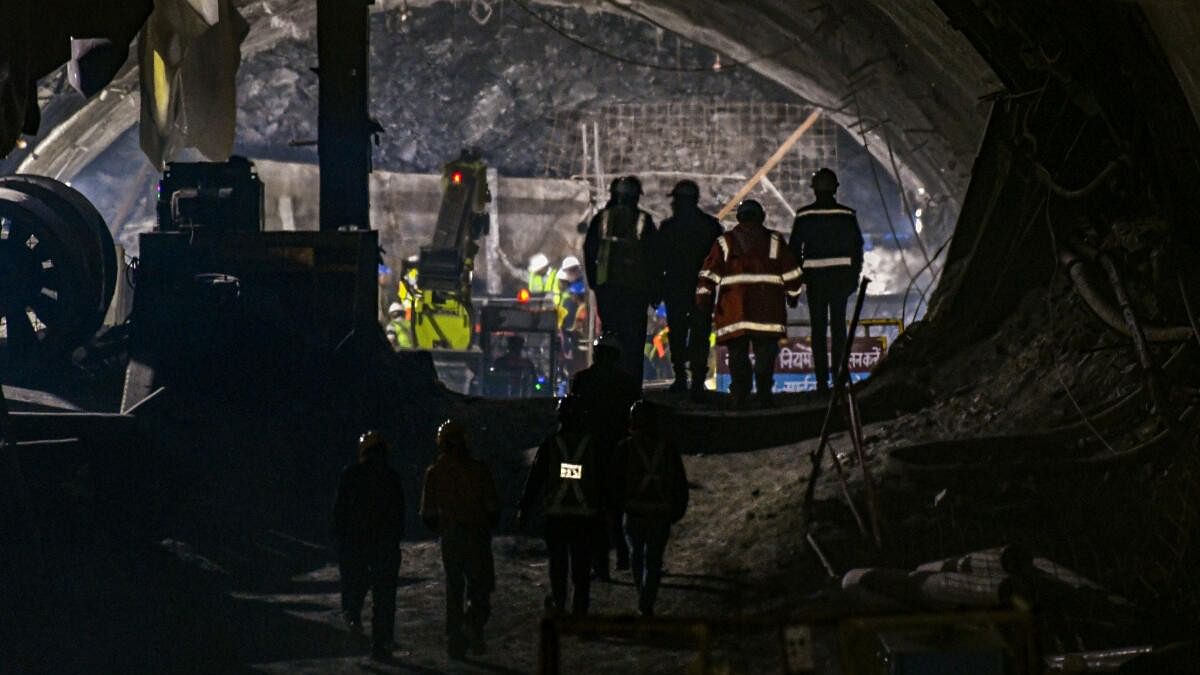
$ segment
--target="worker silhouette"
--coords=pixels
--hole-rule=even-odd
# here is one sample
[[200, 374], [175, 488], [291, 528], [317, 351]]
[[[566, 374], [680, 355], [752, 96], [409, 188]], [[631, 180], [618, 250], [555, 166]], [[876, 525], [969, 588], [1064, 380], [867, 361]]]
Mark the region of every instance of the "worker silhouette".
[[598, 315], [606, 331], [611, 331], [620, 343], [622, 366], [641, 383], [643, 358], [642, 351], [646, 336], [648, 307], [657, 304], [661, 290], [661, 265], [657, 258], [656, 229], [652, 217], [638, 206], [642, 191], [641, 181], [633, 176], [625, 176], [616, 181], [610, 204], [598, 212], [589, 225], [584, 242], [584, 262], [588, 284], [596, 293]]
[[[607, 497], [614, 493], [609, 484], [611, 477], [611, 458], [616, 445], [625, 435], [627, 428], [627, 410], [640, 396], [640, 381], [620, 366], [622, 347], [614, 335], [605, 332], [593, 345], [593, 365], [577, 373], [571, 383], [570, 393], [578, 397], [585, 412], [583, 428], [594, 440], [602, 478], [606, 482], [603, 490], [604, 500], [602, 505], [607, 533], [595, 548], [594, 565], [597, 576], [606, 581], [610, 579], [608, 550], [616, 549], [616, 569], [629, 569], [628, 547], [622, 531], [620, 506]], [[640, 345], [636, 355], [641, 360]]]
[[658, 408], [653, 403], [642, 400], [632, 405], [629, 416], [629, 437], [617, 446], [615, 457], [616, 470], [619, 476], [625, 531], [629, 541], [632, 571], [639, 598], [638, 609], [643, 616], [652, 616], [662, 576], [664, 555], [672, 524], [679, 521], [686, 512], [689, 497], [687, 477], [680, 453], [672, 441], [658, 432]]
[[751, 347], [754, 351], [753, 378], [760, 404], [765, 407], [773, 406], [773, 377], [779, 342], [786, 334], [786, 304], [795, 302], [801, 293], [802, 271], [781, 236], [764, 227], [765, 210], [756, 200], [745, 200], [737, 206], [737, 226], [717, 239], [703, 265], [696, 290], [697, 305], [707, 312], [714, 312], [716, 340], [727, 347], [731, 380], [730, 390], [733, 406], [739, 408], [745, 405], [751, 389]]
[[334, 532], [338, 547], [343, 616], [350, 627], [356, 631], [361, 629], [361, 614], [368, 587], [372, 595], [372, 658], [389, 659], [394, 648], [395, 601], [398, 569], [401, 563], [400, 543], [404, 535], [405, 499], [400, 477], [387, 463], [388, 445], [379, 433], [371, 431], [361, 435], [358, 447], [358, 462], [345, 469], [340, 480], [334, 507]]
[[491, 613], [490, 596], [495, 586], [494, 562], [491, 547], [491, 531], [499, 522], [499, 502], [492, 474], [485, 464], [469, 456], [465, 432], [462, 426], [453, 420], [446, 420], [437, 432], [438, 456], [426, 472], [422, 492], [420, 514], [424, 523], [439, 535], [446, 587], [446, 617], [447, 651], [451, 658], [462, 659], [469, 647], [476, 654], [486, 652], [483, 629]]
[[[789, 246], [803, 267], [811, 323], [813, 356], [817, 391], [823, 394], [828, 393], [830, 386], [830, 350], [835, 369], [842, 363], [846, 336], [846, 307], [849, 296], [855, 291], [862, 270], [863, 256], [863, 238], [854, 210], [838, 203], [834, 197], [839, 184], [836, 174], [831, 169], [823, 168], [813, 174], [810, 184], [816, 200], [798, 210], [794, 220]], [[826, 337], [827, 330], [832, 341], [832, 351]]]
[[663, 295], [666, 306], [671, 362], [675, 377], [669, 391], [680, 393], [688, 391], [688, 377], [690, 369], [692, 398], [700, 402], [705, 397], [704, 382], [707, 372], [712, 315], [695, 309], [695, 292], [698, 275], [707, 254], [724, 230], [717, 219], [699, 208], [700, 190], [694, 181], [682, 180], [670, 192], [672, 213], [660, 226], [658, 240], [661, 251], [659, 257], [664, 266]]
[[590, 580], [594, 545], [605, 530], [600, 503], [603, 484], [594, 438], [584, 430], [584, 411], [578, 396], [569, 395], [558, 402], [559, 429], [540, 445], [527, 477], [518, 510], [518, 522], [523, 528], [532, 509], [539, 500], [545, 511], [544, 534], [549, 556], [550, 595], [546, 607], [560, 613], [567, 610], [567, 587], [568, 571], [574, 591], [571, 609], [575, 615], [587, 614], [589, 606]]

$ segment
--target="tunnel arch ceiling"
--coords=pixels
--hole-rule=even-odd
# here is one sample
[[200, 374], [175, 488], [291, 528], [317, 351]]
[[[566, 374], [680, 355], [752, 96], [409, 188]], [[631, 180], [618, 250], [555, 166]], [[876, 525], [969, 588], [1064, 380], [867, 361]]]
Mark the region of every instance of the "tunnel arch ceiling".
[[[756, 1], [733, 3], [706, 0], [538, 0], [533, 7], [574, 7], [589, 11], [636, 16], [723, 54], [822, 108], [840, 125], [856, 132], [885, 167], [889, 165], [888, 147], [892, 149], [905, 185], [924, 187], [931, 196], [948, 203], [953, 211], [970, 178], [970, 164], [986, 118], [978, 98], [1000, 88], [991, 71], [930, 0], [842, 0], [819, 2]], [[32, 154], [21, 163], [19, 170], [70, 179], [137, 121], [137, 72], [129, 68], [106, 91], [45, 136]], [[315, 0], [246, 0], [238, 3], [253, 28], [243, 47], [244, 59], [269, 50], [285, 39], [315, 40]], [[426, 6], [450, 0], [382, 0], [373, 7], [377, 13]], [[489, 4], [502, 11], [518, 11], [495, 0]]]

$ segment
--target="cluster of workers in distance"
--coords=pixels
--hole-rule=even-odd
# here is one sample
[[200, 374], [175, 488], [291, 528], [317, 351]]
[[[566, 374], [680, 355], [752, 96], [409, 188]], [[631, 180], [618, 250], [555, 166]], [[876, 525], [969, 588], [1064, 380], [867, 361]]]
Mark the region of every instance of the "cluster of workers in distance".
[[[648, 308], [665, 299], [675, 345], [675, 391], [689, 391], [702, 398], [710, 330], [729, 348], [734, 407], [745, 406], [753, 384], [762, 405], [772, 405], [773, 369], [778, 342], [786, 333], [786, 305], [795, 306], [807, 285], [819, 389], [830, 389], [825, 328], [833, 328], [834, 363], [845, 340], [845, 307], [862, 268], [862, 237], [854, 211], [835, 202], [837, 177], [825, 168], [811, 177], [816, 201], [798, 210], [789, 240], [764, 226], [766, 214], [760, 203], [747, 199], [736, 207], [737, 226], [725, 233], [715, 218], [700, 211], [698, 185], [684, 180], [671, 191], [673, 215], [658, 228], [638, 205], [642, 191], [639, 179], [625, 176], [613, 182], [610, 201], [591, 221], [585, 241], [583, 267], [605, 329], [593, 348], [593, 364], [576, 374], [558, 408], [559, 428], [540, 445], [516, 509], [521, 527], [540, 509], [548, 552], [551, 594], [544, 600], [547, 612], [588, 612], [590, 579], [610, 580], [610, 552], [615, 550], [617, 570], [631, 569], [641, 615], [653, 615], [671, 526], [685, 515], [689, 489], [679, 449], [660, 430], [656, 405], [642, 398], [641, 359]], [[420, 518], [439, 536], [445, 576], [447, 653], [454, 659], [485, 651], [484, 631], [495, 581], [490, 532], [498, 525], [501, 506], [491, 470], [469, 454], [467, 429], [449, 419], [437, 430], [437, 457], [426, 472], [420, 502]], [[335, 507], [335, 534], [339, 545], [343, 612], [349, 625], [360, 628], [365, 594], [372, 590], [372, 656], [387, 659], [394, 648], [394, 608], [405, 507], [400, 478], [387, 464], [387, 445], [379, 433], [367, 432], [359, 441], [359, 462], [343, 472]], [[574, 588], [568, 605], [568, 579]]]

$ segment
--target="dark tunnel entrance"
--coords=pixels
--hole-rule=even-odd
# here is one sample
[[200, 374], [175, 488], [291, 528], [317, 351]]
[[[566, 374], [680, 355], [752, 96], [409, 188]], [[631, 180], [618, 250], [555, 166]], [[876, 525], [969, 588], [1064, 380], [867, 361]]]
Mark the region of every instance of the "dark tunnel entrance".
[[[711, 649], [670, 650], [641, 634], [625, 645], [569, 637], [575, 625], [561, 622], [564, 670], [675, 672], [693, 661], [750, 672], [777, 666], [781, 627], [812, 623], [813, 597], [839, 610], [921, 612], [974, 609], [1014, 611], [1051, 673], [1099, 662], [1162, 670], [1187, 660], [1195, 633], [1200, 606], [1195, 570], [1198, 343], [1195, 215], [1200, 137], [1187, 83], [1196, 65], [1176, 26], [1200, 23], [1193, 10], [1122, 1], [1084, 8], [1068, 2], [932, 0], [797, 3], [670, 0], [571, 2], [386, 0], [370, 14], [372, 115], [384, 129], [374, 148], [371, 219], [382, 247], [381, 278], [431, 238], [439, 206], [439, 169], [465, 145], [480, 147], [490, 170], [497, 243], [477, 269], [477, 293], [512, 298], [529, 283], [528, 261], [540, 253], [559, 262], [582, 247], [580, 225], [602, 204], [612, 176], [641, 174], [655, 220], [670, 213], [665, 194], [681, 176], [699, 180], [705, 209], [717, 212], [815, 109], [820, 120], [753, 191], [779, 230], [787, 230], [814, 168], [834, 164], [867, 236], [866, 274], [876, 281], [863, 316], [903, 319], [904, 331], [888, 334], [888, 356], [855, 391], [864, 427], [858, 449], [852, 422], [820, 440], [829, 406], [806, 393], [789, 393], [779, 409], [740, 411], [688, 403], [652, 385], [645, 396], [664, 406], [663, 431], [682, 447], [692, 488], [689, 514], [673, 528], [661, 613], [702, 620], [670, 629], [711, 631]], [[500, 494], [492, 652], [471, 667], [520, 673], [538, 668], [545, 569], [541, 542], [518, 524], [514, 508], [536, 445], [556, 429], [550, 397], [508, 401], [460, 394], [439, 355], [381, 352], [362, 338], [318, 348], [302, 331], [291, 331], [286, 292], [253, 296], [274, 310], [249, 319], [246, 341], [215, 342], [189, 360], [195, 390], [174, 382], [132, 410], [117, 412], [129, 359], [118, 328], [55, 369], [5, 378], [8, 495], [22, 559], [2, 560], [6, 576], [30, 580], [16, 603], [34, 618], [11, 633], [27, 639], [18, 664], [85, 670], [99, 663], [314, 673], [358, 667], [338, 613], [336, 556], [326, 527], [338, 475], [361, 429], [377, 428], [391, 443], [410, 506], [399, 587], [400, 668], [444, 671], [438, 542], [414, 508], [439, 421], [451, 416], [465, 425], [475, 454], [492, 467]], [[265, 227], [302, 243], [318, 222], [315, 10], [308, 1], [246, 1], [235, 3], [251, 25], [237, 80], [237, 152], [252, 159], [265, 187]], [[132, 259], [140, 234], [155, 228], [155, 170], [139, 150], [137, 68], [121, 72], [101, 98], [73, 99], [59, 74], [41, 81], [44, 126], [0, 166], [63, 179], [90, 199]], [[45, 627], [57, 622], [79, 634], [92, 616], [112, 617], [70, 648], [45, 648]], [[601, 615], [631, 611], [629, 587], [596, 583], [592, 603]], [[243, 384], [200, 391], [199, 380], [232, 364]], [[811, 480], [814, 452], [828, 444], [824, 480]], [[209, 276], [209, 301], [222, 303], [229, 280]], [[278, 261], [268, 246], [254, 252], [267, 279]], [[244, 361], [266, 351], [282, 355], [260, 373]], [[211, 333], [193, 316], [180, 324], [194, 337]], [[337, 265], [367, 264], [360, 249]], [[322, 298], [317, 283], [296, 297]], [[328, 289], [354, 286], [331, 275]]]

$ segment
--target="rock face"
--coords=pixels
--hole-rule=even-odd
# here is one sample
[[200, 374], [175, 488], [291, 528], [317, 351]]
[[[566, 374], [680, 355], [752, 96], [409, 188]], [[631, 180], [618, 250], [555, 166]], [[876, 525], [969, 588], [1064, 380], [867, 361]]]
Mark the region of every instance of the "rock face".
[[[374, 152], [375, 167], [391, 171], [420, 173], [433, 172], [465, 146], [480, 147], [489, 163], [508, 176], [539, 176], [544, 174], [548, 140], [555, 118], [595, 105], [686, 100], [796, 102], [794, 93], [745, 69], [712, 70], [716, 53], [641, 22], [609, 13], [589, 13], [582, 10], [533, 6], [534, 11], [581, 42], [618, 57], [612, 58], [560, 36], [514, 5], [499, 7], [487, 23], [480, 26], [465, 10], [447, 2], [412, 9], [410, 19], [402, 22], [396, 10], [371, 15], [371, 114], [385, 129]], [[238, 151], [250, 157], [317, 162], [316, 145], [295, 145], [316, 139], [318, 77], [308, 69], [318, 62], [314, 38], [285, 38], [271, 48], [248, 57], [239, 72]], [[688, 72], [633, 65], [628, 60]]]

